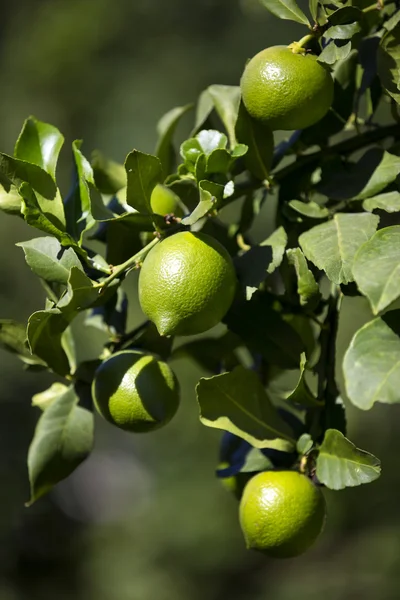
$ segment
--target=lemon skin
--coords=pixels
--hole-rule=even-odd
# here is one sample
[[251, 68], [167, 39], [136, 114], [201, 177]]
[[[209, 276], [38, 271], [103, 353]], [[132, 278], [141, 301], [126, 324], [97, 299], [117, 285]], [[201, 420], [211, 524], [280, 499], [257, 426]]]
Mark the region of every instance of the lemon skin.
[[180, 232], [165, 239], [152, 249], [145, 259], [139, 277], [139, 299], [142, 310], [155, 324], [160, 334], [165, 336], [176, 335], [194, 335], [206, 331], [219, 323], [228, 310], [234, 298], [236, 287], [236, 277], [231, 257], [225, 248], [216, 240], [207, 234], [186, 232]]
[[175, 375], [167, 364], [150, 355], [135, 351], [120, 351], [104, 361], [96, 371], [92, 386], [92, 395], [95, 406], [98, 411], [106, 420], [122, 429], [137, 433], [153, 431], [167, 424], [175, 414], [179, 406], [180, 398], [179, 384]]
[[324, 117], [331, 105], [333, 100], [334, 84], [330, 73], [324, 66], [317, 62], [317, 57], [308, 53], [294, 53], [290, 48], [283, 46], [274, 46], [263, 50], [253, 57], [246, 66], [241, 79], [241, 88], [243, 100], [248, 112], [251, 116], [267, 125], [273, 130], [288, 130], [303, 129], [314, 124]]
[[241, 501], [239, 511], [240, 522], [247, 547], [277, 558], [287, 558], [297, 556], [305, 552], [316, 541], [324, 526], [326, 515], [326, 504], [321, 490], [307, 477], [295, 471], [271, 471], [256, 474], [246, 485]]

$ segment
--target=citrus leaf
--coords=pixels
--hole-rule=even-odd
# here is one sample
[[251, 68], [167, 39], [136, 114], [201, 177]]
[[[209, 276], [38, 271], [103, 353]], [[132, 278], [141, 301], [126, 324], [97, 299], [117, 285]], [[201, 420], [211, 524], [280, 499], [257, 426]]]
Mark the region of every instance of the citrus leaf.
[[76, 267], [72, 267], [69, 275], [67, 292], [57, 304], [57, 308], [70, 319], [71, 319], [76, 312], [87, 309], [97, 301], [99, 297], [99, 288], [94, 287], [93, 281], [80, 269]]
[[318, 0], [309, 0], [309, 10], [314, 22], [314, 23], [318, 24]]
[[318, 62], [324, 64], [333, 65], [339, 61], [345, 60], [349, 55], [351, 51], [352, 46], [351, 41], [345, 41], [339, 40], [337, 41], [333, 40], [328, 44], [327, 44], [322, 52], [318, 57]]
[[163, 169], [163, 177], [166, 178], [172, 171], [174, 166], [175, 156], [174, 149], [172, 143], [172, 139], [178, 124], [181, 119], [187, 112], [193, 108], [193, 104], [187, 104], [189, 105], [174, 108], [165, 114], [160, 120], [157, 125], [157, 131], [159, 138], [157, 143], [156, 154], [160, 161]]
[[289, 264], [295, 268], [297, 279], [297, 290], [300, 300], [300, 304], [303, 306], [310, 306], [311, 302], [315, 307], [321, 297], [319, 287], [312, 273], [309, 269], [305, 258], [300, 248], [295, 248], [293, 249], [288, 249], [286, 252]]
[[373, 235], [370, 240], [361, 246], [356, 255], [353, 267], [353, 275], [359, 289], [369, 300], [374, 314], [381, 312], [400, 296], [400, 225], [383, 228]]
[[200, 408], [200, 421], [207, 426], [228, 431], [244, 439], [257, 448], [273, 448], [285, 451], [291, 450], [295, 444], [288, 426], [279, 416], [269, 399], [257, 375], [252, 371], [246, 370], [243, 366], [238, 366], [231, 372], [209, 378], [201, 378], [196, 387], [197, 398]]
[[313, 441], [311, 435], [307, 433], [303, 433], [300, 437], [297, 442], [296, 447], [297, 452], [301, 455], [305, 455], [312, 449], [313, 445]]
[[356, 332], [345, 354], [343, 362], [343, 370], [347, 394], [352, 403], [360, 409], [368, 410], [377, 402], [391, 404], [400, 402], [400, 337], [380, 318], [375, 318]]
[[377, 57], [377, 64], [378, 74], [382, 84], [387, 93], [395, 100], [397, 104], [400, 104], [400, 91], [398, 85], [399, 81], [400, 61], [400, 22], [392, 30], [387, 32], [382, 38], [378, 48]]
[[349, 40], [357, 33], [361, 32], [361, 25], [357, 22], [355, 22], [350, 24], [336, 25], [329, 28], [324, 34], [327, 38], [343, 40]]
[[295, 0], [261, 0], [261, 3], [273, 14], [281, 19], [290, 20], [309, 26], [311, 25], [308, 19], [301, 9], [298, 6]]
[[19, 189], [22, 200], [22, 214], [26, 222], [33, 227], [51, 235], [55, 237], [64, 245], [74, 244], [74, 240], [54, 223], [42, 209], [39, 203], [38, 198], [29, 184], [23, 183]]
[[45, 171], [50, 174], [54, 181], [56, 176], [56, 168], [59, 154], [64, 142], [64, 137], [57, 128], [49, 124], [39, 121], [33, 117], [29, 117], [24, 124], [15, 146], [14, 155], [17, 158], [40, 167]]
[[232, 150], [237, 144], [235, 129], [235, 125], [238, 117], [239, 107], [241, 99], [241, 91], [239, 86], [215, 85], [211, 85], [208, 89], [209, 94], [213, 102], [215, 109], [226, 129], [229, 139]]
[[83, 269], [77, 255], [72, 248], [66, 248], [62, 246], [56, 238], [48, 236], [33, 239], [27, 242], [18, 243], [17, 246], [21, 247], [24, 251], [27, 264], [36, 275], [47, 281], [63, 284], [67, 284], [71, 268], [75, 267], [83, 271]]
[[205, 180], [199, 183], [200, 200], [198, 204], [191, 214], [182, 219], [182, 224], [187, 226], [194, 224], [212, 210], [218, 206], [218, 202], [222, 200], [224, 192], [224, 186]]
[[286, 247], [287, 243], [287, 235], [285, 230], [282, 226], [277, 229], [267, 238], [259, 245], [262, 247], [266, 247], [270, 246], [272, 249], [272, 260], [267, 269], [267, 273], [271, 274], [278, 268], [282, 262]]
[[102, 154], [99, 150], [92, 151], [91, 162], [91, 166], [93, 171], [93, 175], [96, 187], [101, 193], [108, 194], [115, 194], [127, 185], [127, 178], [125, 169], [123, 165], [109, 159]]
[[26, 329], [26, 325], [15, 321], [2, 319], [0, 322], [0, 347], [10, 352], [17, 354], [20, 359], [26, 364], [33, 365], [45, 366], [45, 363], [38, 357], [31, 353], [27, 342]]
[[28, 452], [28, 466], [31, 491], [30, 505], [51, 490], [53, 486], [70, 475], [92, 451], [94, 434], [93, 414], [87, 410], [78, 406], [78, 398], [72, 386], [59, 395], [42, 414], [38, 422], [33, 439]]
[[321, 219], [325, 218], [329, 216], [329, 210], [326, 208], [319, 205], [315, 202], [311, 201], [306, 203], [298, 200], [293, 200], [288, 203], [291, 208], [298, 213], [309, 218], [317, 219]]
[[43, 411], [47, 409], [53, 402], [68, 390], [68, 387], [62, 383], [56, 382], [51, 385], [46, 391], [40, 392], [36, 394], [32, 397], [32, 405], [39, 408]]
[[195, 135], [204, 125], [214, 109], [214, 103], [207, 88], [199, 96], [196, 108], [195, 123], [193, 130], [192, 129], [191, 135]]
[[50, 200], [55, 198], [57, 193], [57, 188], [53, 179], [50, 174], [40, 167], [36, 165], [0, 152], [0, 172], [18, 187], [22, 181], [29, 184], [33, 189], [44, 197]]
[[27, 329], [27, 337], [31, 352], [35, 354], [39, 357], [56, 373], [63, 376], [69, 374], [70, 368], [68, 358], [62, 346], [61, 339], [63, 334], [69, 323], [59, 310], [55, 309], [49, 309], [47, 310], [37, 311], [30, 316]]
[[380, 476], [381, 469], [380, 462], [374, 455], [359, 449], [340, 432], [334, 429], [328, 429], [319, 450], [319, 454], [316, 463], [316, 473], [318, 480], [332, 490], [340, 490], [348, 487], [352, 487], [372, 482]]
[[274, 140], [272, 132], [266, 126], [255, 121], [248, 113], [242, 101], [240, 104], [238, 116], [236, 124], [236, 133], [237, 139], [249, 148], [245, 156], [245, 163], [248, 170], [256, 177], [261, 180], [265, 180], [268, 176], [272, 163], [274, 148]]
[[355, 255], [359, 247], [373, 235], [379, 222], [379, 217], [368, 213], [360, 214], [340, 213], [335, 215], [332, 220], [314, 227], [308, 231], [300, 235], [299, 240], [300, 245], [307, 259], [314, 263], [319, 269], [324, 270], [329, 279], [336, 284], [346, 284], [353, 281], [352, 267]]
[[400, 212], [400, 192], [394, 191], [380, 194], [364, 200], [362, 205], [364, 210], [370, 212], [376, 209], [383, 210], [389, 213]]
[[126, 202], [140, 213], [147, 214], [152, 214], [150, 202], [152, 191], [157, 184], [162, 182], [162, 165], [158, 157], [143, 153], [137, 150], [133, 150], [127, 157], [125, 163], [125, 167], [127, 174], [127, 193]]
[[10, 185], [7, 189], [2, 185], [0, 183], [0, 209], [6, 213], [12, 215], [17, 215], [22, 216], [21, 213], [22, 205], [21, 198], [15, 185]]
[[306, 368], [306, 357], [305, 353], [302, 353], [300, 363], [300, 374], [299, 379], [293, 391], [289, 393], [286, 397], [286, 401], [292, 402], [307, 407], [320, 407], [324, 405], [324, 402], [319, 401], [314, 395], [310, 389], [307, 382], [305, 378]]

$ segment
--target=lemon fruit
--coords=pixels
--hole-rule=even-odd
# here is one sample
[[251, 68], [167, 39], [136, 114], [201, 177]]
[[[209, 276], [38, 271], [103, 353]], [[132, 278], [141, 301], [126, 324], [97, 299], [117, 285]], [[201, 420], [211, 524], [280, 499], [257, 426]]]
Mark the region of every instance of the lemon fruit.
[[154, 322], [160, 334], [165, 336], [174, 335], [194, 335], [204, 332], [219, 323], [229, 309], [234, 297], [236, 286], [236, 278], [232, 260], [226, 249], [215, 239], [207, 234], [186, 232], [179, 232], [163, 240], [151, 250], [145, 259], [139, 277], [139, 300], [143, 311], [150, 320]]
[[158, 183], [153, 190], [150, 199], [151, 210], [156, 214], [163, 216], [170, 214], [180, 218], [184, 216], [184, 211], [179, 197], [168, 187]]
[[306, 551], [315, 541], [323, 529], [326, 515], [326, 506], [322, 492], [309, 478], [295, 471], [267, 471], [258, 474], [247, 483], [241, 500], [239, 512], [241, 526], [245, 539], [247, 547], [261, 551], [271, 556], [282, 558], [296, 556]]
[[135, 351], [122, 351], [116, 353], [102, 363], [96, 371], [92, 387], [92, 396], [98, 412], [107, 420], [122, 429], [133, 432], [146, 432], [155, 430], [167, 424], [175, 414], [178, 408], [180, 398], [178, 382], [174, 373], [166, 363], [157, 359], [151, 355]]
[[334, 87], [332, 78], [328, 70], [317, 61], [317, 57], [313, 55], [293, 52], [291, 48], [283, 46], [274, 46], [263, 50], [253, 57], [246, 66], [241, 81], [241, 88], [243, 101], [250, 115], [266, 124], [273, 130], [286, 130], [303, 129], [312, 125], [320, 120], [327, 112], [332, 104]]

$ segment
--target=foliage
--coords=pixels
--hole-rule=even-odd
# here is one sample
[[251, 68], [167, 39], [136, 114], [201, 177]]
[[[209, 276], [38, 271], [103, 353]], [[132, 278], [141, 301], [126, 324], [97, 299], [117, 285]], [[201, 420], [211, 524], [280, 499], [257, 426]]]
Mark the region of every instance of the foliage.
[[[400, 402], [400, 321], [396, 303], [399, 299], [399, 152], [400, 126], [397, 106], [400, 102], [398, 41], [400, 34], [399, 14], [392, 3], [362, 7], [310, 1], [311, 22], [294, 0], [263, 0], [262, 4], [276, 16], [303, 24], [310, 29], [300, 45], [319, 54], [318, 60], [332, 70], [336, 89], [332, 108], [319, 124], [298, 132], [272, 150], [272, 135], [247, 114], [237, 86], [212, 85], [201, 94], [195, 109], [193, 128], [176, 153], [174, 136], [181, 119], [191, 110], [190, 105], [174, 109], [162, 118], [158, 127], [159, 139], [154, 156], [133, 149], [122, 166], [94, 152], [91, 163], [82, 153], [80, 140], [73, 143], [74, 184], [68, 196], [60, 191], [55, 171], [64, 139], [57, 129], [32, 117], [25, 122], [12, 155], [0, 154], [0, 208], [38, 230], [41, 236], [20, 243], [28, 266], [40, 279], [46, 292], [45, 304], [23, 324], [4, 319], [0, 323], [0, 345], [18, 356], [27, 369], [49, 369], [61, 380], [32, 401], [43, 410], [30, 448], [28, 462], [33, 502], [75, 469], [89, 454], [93, 443], [93, 415], [89, 391], [94, 371], [93, 364], [77, 364], [70, 326], [79, 313], [86, 313], [87, 336], [95, 321], [110, 337], [95, 366], [111, 354], [124, 348], [140, 348], [172, 361], [178, 354], [199, 363], [205, 372], [196, 389], [203, 424], [227, 431], [245, 442], [239, 455], [236, 447], [224, 460], [232, 471], [219, 476], [286, 466], [299, 468], [332, 490], [366, 483], [380, 476], [379, 460], [346, 439], [344, 410], [335, 376], [336, 333], [343, 295], [363, 295], [369, 300], [374, 318], [355, 333], [342, 364], [348, 400], [361, 409], [370, 409], [375, 402], [393, 403]], [[147, 320], [138, 330], [126, 331], [127, 303], [122, 289], [125, 276], [132, 269], [138, 267], [159, 239], [181, 230], [209, 231], [212, 226], [212, 233], [233, 255], [240, 287], [236, 298], [221, 327], [211, 337], [179, 342], [162, 339]], [[159, 182], [171, 187], [186, 209], [184, 219], [153, 214], [149, 197]], [[253, 243], [251, 228], [261, 207], [276, 196], [275, 233], [259, 243]], [[275, 377], [296, 370], [299, 380], [293, 389], [277, 398], [272, 392]], [[229, 227], [219, 218], [230, 204], [240, 207], [238, 221]], [[381, 124], [378, 108], [387, 101], [391, 103], [393, 123]], [[92, 239], [105, 244], [101, 255], [92, 249]], [[156, 234], [150, 245], [144, 243], [150, 231]]]

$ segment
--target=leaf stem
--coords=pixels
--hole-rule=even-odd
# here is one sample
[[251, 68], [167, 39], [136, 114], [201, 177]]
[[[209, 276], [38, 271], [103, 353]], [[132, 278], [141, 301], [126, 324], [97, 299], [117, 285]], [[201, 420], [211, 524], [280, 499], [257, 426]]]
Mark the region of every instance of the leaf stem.
[[111, 275], [101, 282], [94, 286], [95, 287], [101, 289], [105, 288], [113, 281], [117, 278], [123, 273], [129, 269], [135, 267], [148, 253], [160, 240], [156, 238], [140, 250], [140, 251], [123, 263], [114, 267]]

